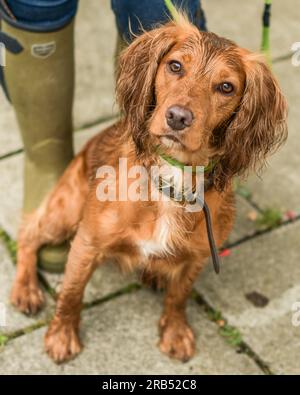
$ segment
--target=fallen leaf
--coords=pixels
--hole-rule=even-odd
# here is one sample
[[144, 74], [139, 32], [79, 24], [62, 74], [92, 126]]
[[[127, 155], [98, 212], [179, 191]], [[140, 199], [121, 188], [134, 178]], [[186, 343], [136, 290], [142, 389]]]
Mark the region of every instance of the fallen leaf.
[[254, 209], [253, 211], [250, 211], [247, 215], [247, 219], [248, 219], [253, 222], [255, 222], [257, 219], [257, 213]]
[[285, 212], [284, 217], [285, 220], [289, 220], [292, 221], [296, 219], [297, 215], [297, 213], [296, 212], [292, 210], [289, 210]]
[[218, 319], [217, 324], [219, 327], [224, 327], [225, 323], [225, 321], [223, 320], [219, 320]]
[[225, 249], [223, 250], [219, 253], [220, 258], [221, 257], [226, 257], [230, 255], [231, 254], [231, 250], [229, 249]]

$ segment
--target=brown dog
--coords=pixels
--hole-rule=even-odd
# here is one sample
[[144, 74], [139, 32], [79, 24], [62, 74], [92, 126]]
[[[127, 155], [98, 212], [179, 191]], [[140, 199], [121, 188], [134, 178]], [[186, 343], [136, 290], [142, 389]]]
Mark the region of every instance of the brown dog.
[[166, 292], [164, 311], [160, 320], [160, 349], [169, 355], [184, 361], [193, 356], [195, 348], [194, 335], [186, 320], [185, 303], [194, 282], [210, 253], [203, 212], [187, 212], [182, 205], [172, 201], [99, 201], [96, 196], [100, 180], [94, 176], [98, 167], [111, 164], [118, 171], [118, 158], [128, 158], [128, 167], [139, 164], [148, 169], [153, 165], [162, 162], [155, 149], [159, 145], [169, 156], [189, 165], [206, 165], [213, 160], [214, 166], [205, 176], [207, 184], [205, 199], [211, 211], [214, 234], [218, 247], [226, 239], [231, 229], [234, 216], [234, 199], [231, 184], [232, 178], [263, 165], [267, 154], [276, 149], [286, 139], [286, 102], [271, 72], [261, 58], [212, 33], [201, 32], [181, 17], [180, 23], [171, 23], [146, 33], [137, 38], [121, 55], [117, 86], [117, 96], [123, 114], [120, 121], [92, 139], [70, 164], [58, 184], [39, 209], [23, 222], [19, 235], [17, 274], [12, 293], [12, 302], [24, 313], [35, 313], [43, 305], [43, 296], [38, 284], [36, 269], [37, 251], [42, 245], [60, 242], [75, 235], [69, 255], [62, 289], [57, 304], [56, 312], [45, 338], [46, 351], [58, 363], [75, 356], [81, 349], [79, 334], [80, 312], [84, 289], [95, 268], [109, 258], [114, 257], [123, 269], [141, 268], [148, 277], [164, 285]]

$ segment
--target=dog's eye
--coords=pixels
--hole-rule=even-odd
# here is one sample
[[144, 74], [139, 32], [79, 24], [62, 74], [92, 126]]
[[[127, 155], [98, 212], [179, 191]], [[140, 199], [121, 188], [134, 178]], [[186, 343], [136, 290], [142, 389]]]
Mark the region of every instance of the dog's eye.
[[231, 94], [234, 90], [234, 88], [232, 84], [228, 82], [224, 82], [219, 85], [218, 89], [222, 94], [227, 95]]
[[168, 64], [169, 70], [174, 73], [175, 73], [179, 74], [178, 73], [182, 72], [182, 66], [180, 62], [176, 61], [170, 61]]

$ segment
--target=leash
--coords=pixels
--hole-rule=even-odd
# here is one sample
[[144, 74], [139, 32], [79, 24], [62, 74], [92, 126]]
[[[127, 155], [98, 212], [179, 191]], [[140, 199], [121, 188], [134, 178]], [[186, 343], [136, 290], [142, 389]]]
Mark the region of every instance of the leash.
[[[261, 46], [261, 50], [265, 55], [269, 65], [271, 65], [271, 61], [270, 38], [270, 30], [271, 14], [272, 0], [264, 0], [264, 8], [262, 21], [263, 21], [262, 37]], [[172, 18], [175, 22], [178, 22], [180, 18], [178, 10], [176, 8], [172, 2], [172, 0], [164, 0], [165, 5]]]
[[[213, 232], [211, 217], [209, 208], [207, 204], [204, 199], [203, 205], [203, 209], [205, 217], [206, 226], [208, 239], [209, 241], [211, 255], [213, 263], [213, 266], [216, 274], [219, 274], [220, 270], [220, 261], [217, 247], [215, 241], [214, 237]], [[198, 202], [200, 203], [200, 202], [197, 197]]]
[[[216, 274], [219, 274], [220, 270], [220, 261], [217, 247], [215, 242], [211, 217], [209, 207], [205, 201], [200, 198], [198, 195], [195, 200], [203, 209], [205, 220], [207, 235], [209, 243], [212, 260], [214, 269]], [[159, 146], [156, 147], [156, 151], [160, 157], [172, 166], [179, 168], [183, 171], [188, 167], [181, 162], [176, 159], [169, 156], [162, 152]], [[215, 161], [211, 161], [208, 166], [204, 167], [204, 172], [208, 173], [212, 171], [215, 165]], [[166, 193], [164, 188], [160, 185], [159, 189], [162, 193]], [[192, 170], [195, 175], [196, 171], [197, 171], [195, 165]], [[175, 198], [168, 195], [171, 199]]]
[[271, 12], [272, 0], [265, 0], [263, 16], [262, 20], [263, 20], [262, 38], [261, 49], [262, 51], [265, 55], [270, 66], [272, 64], [271, 60], [270, 39], [270, 32]]

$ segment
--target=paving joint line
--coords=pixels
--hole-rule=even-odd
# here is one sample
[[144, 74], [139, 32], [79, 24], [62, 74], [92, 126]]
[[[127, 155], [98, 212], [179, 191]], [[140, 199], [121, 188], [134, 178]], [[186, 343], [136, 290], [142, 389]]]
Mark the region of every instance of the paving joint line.
[[24, 150], [23, 148], [19, 148], [19, 149], [12, 151], [0, 156], [0, 161], [7, 159], [11, 157], [19, 154], [23, 152]]
[[143, 287], [141, 284], [137, 283], [132, 283], [122, 288], [108, 294], [98, 299], [92, 300], [94, 301], [84, 303], [83, 305], [85, 310], [87, 310], [94, 307], [115, 299], [124, 295], [127, 295], [138, 291], [142, 289]]
[[[50, 317], [40, 320], [35, 323], [28, 326], [9, 333], [0, 333], [0, 351], [6, 344], [15, 339], [33, 332], [34, 331], [46, 326], [49, 324], [52, 318], [52, 313]], [[109, 301], [116, 299], [121, 296], [136, 292], [142, 288], [142, 285], [137, 283], [132, 283], [114, 292], [112, 292], [99, 299], [95, 300], [91, 302], [83, 303], [82, 312], [94, 307], [101, 305]]]
[[290, 53], [287, 53], [283, 55], [275, 57], [272, 61], [273, 64], [279, 63], [287, 60], [291, 59], [294, 54], [293, 52], [288, 52]]
[[45, 326], [49, 323], [50, 319], [43, 319], [45, 320], [40, 320], [35, 323], [23, 328], [14, 331], [9, 333], [4, 333], [4, 334], [0, 332], [0, 350], [1, 352], [1, 348], [5, 347], [6, 345], [7, 344], [15, 339], [28, 334]]
[[116, 113], [114, 114], [103, 116], [94, 120], [83, 124], [75, 128], [74, 131], [76, 133], [80, 132], [84, 129], [85, 129], [99, 125], [102, 123], [104, 123], [115, 119], [119, 117], [120, 113]]
[[247, 235], [231, 243], [226, 244], [226, 248], [231, 249], [251, 240], [258, 238], [263, 235], [270, 233], [278, 229], [283, 228], [286, 226], [291, 225], [298, 222], [300, 219], [300, 214], [294, 218], [294, 219], [282, 221], [279, 225], [275, 227], [271, 227], [264, 229], [255, 231], [253, 234]]
[[[244, 341], [240, 332], [236, 327], [230, 325], [227, 321], [223, 316], [221, 312], [214, 309], [207, 301], [203, 296], [194, 289], [192, 293], [191, 297], [197, 304], [203, 308], [206, 314], [208, 319], [213, 322], [217, 325], [219, 329], [218, 334], [224, 338], [227, 344], [228, 344], [232, 347], [239, 353], [247, 355], [258, 367], [265, 375], [274, 375], [274, 374], [266, 362]], [[218, 325], [218, 323], [222, 322], [223, 326]]]
[[251, 207], [260, 213], [260, 214], [263, 213], [263, 209], [254, 201], [252, 200], [251, 196], [247, 197], [248, 196], [245, 196], [237, 190], [235, 192], [236, 197], [237, 196], [238, 196], [251, 205]]

